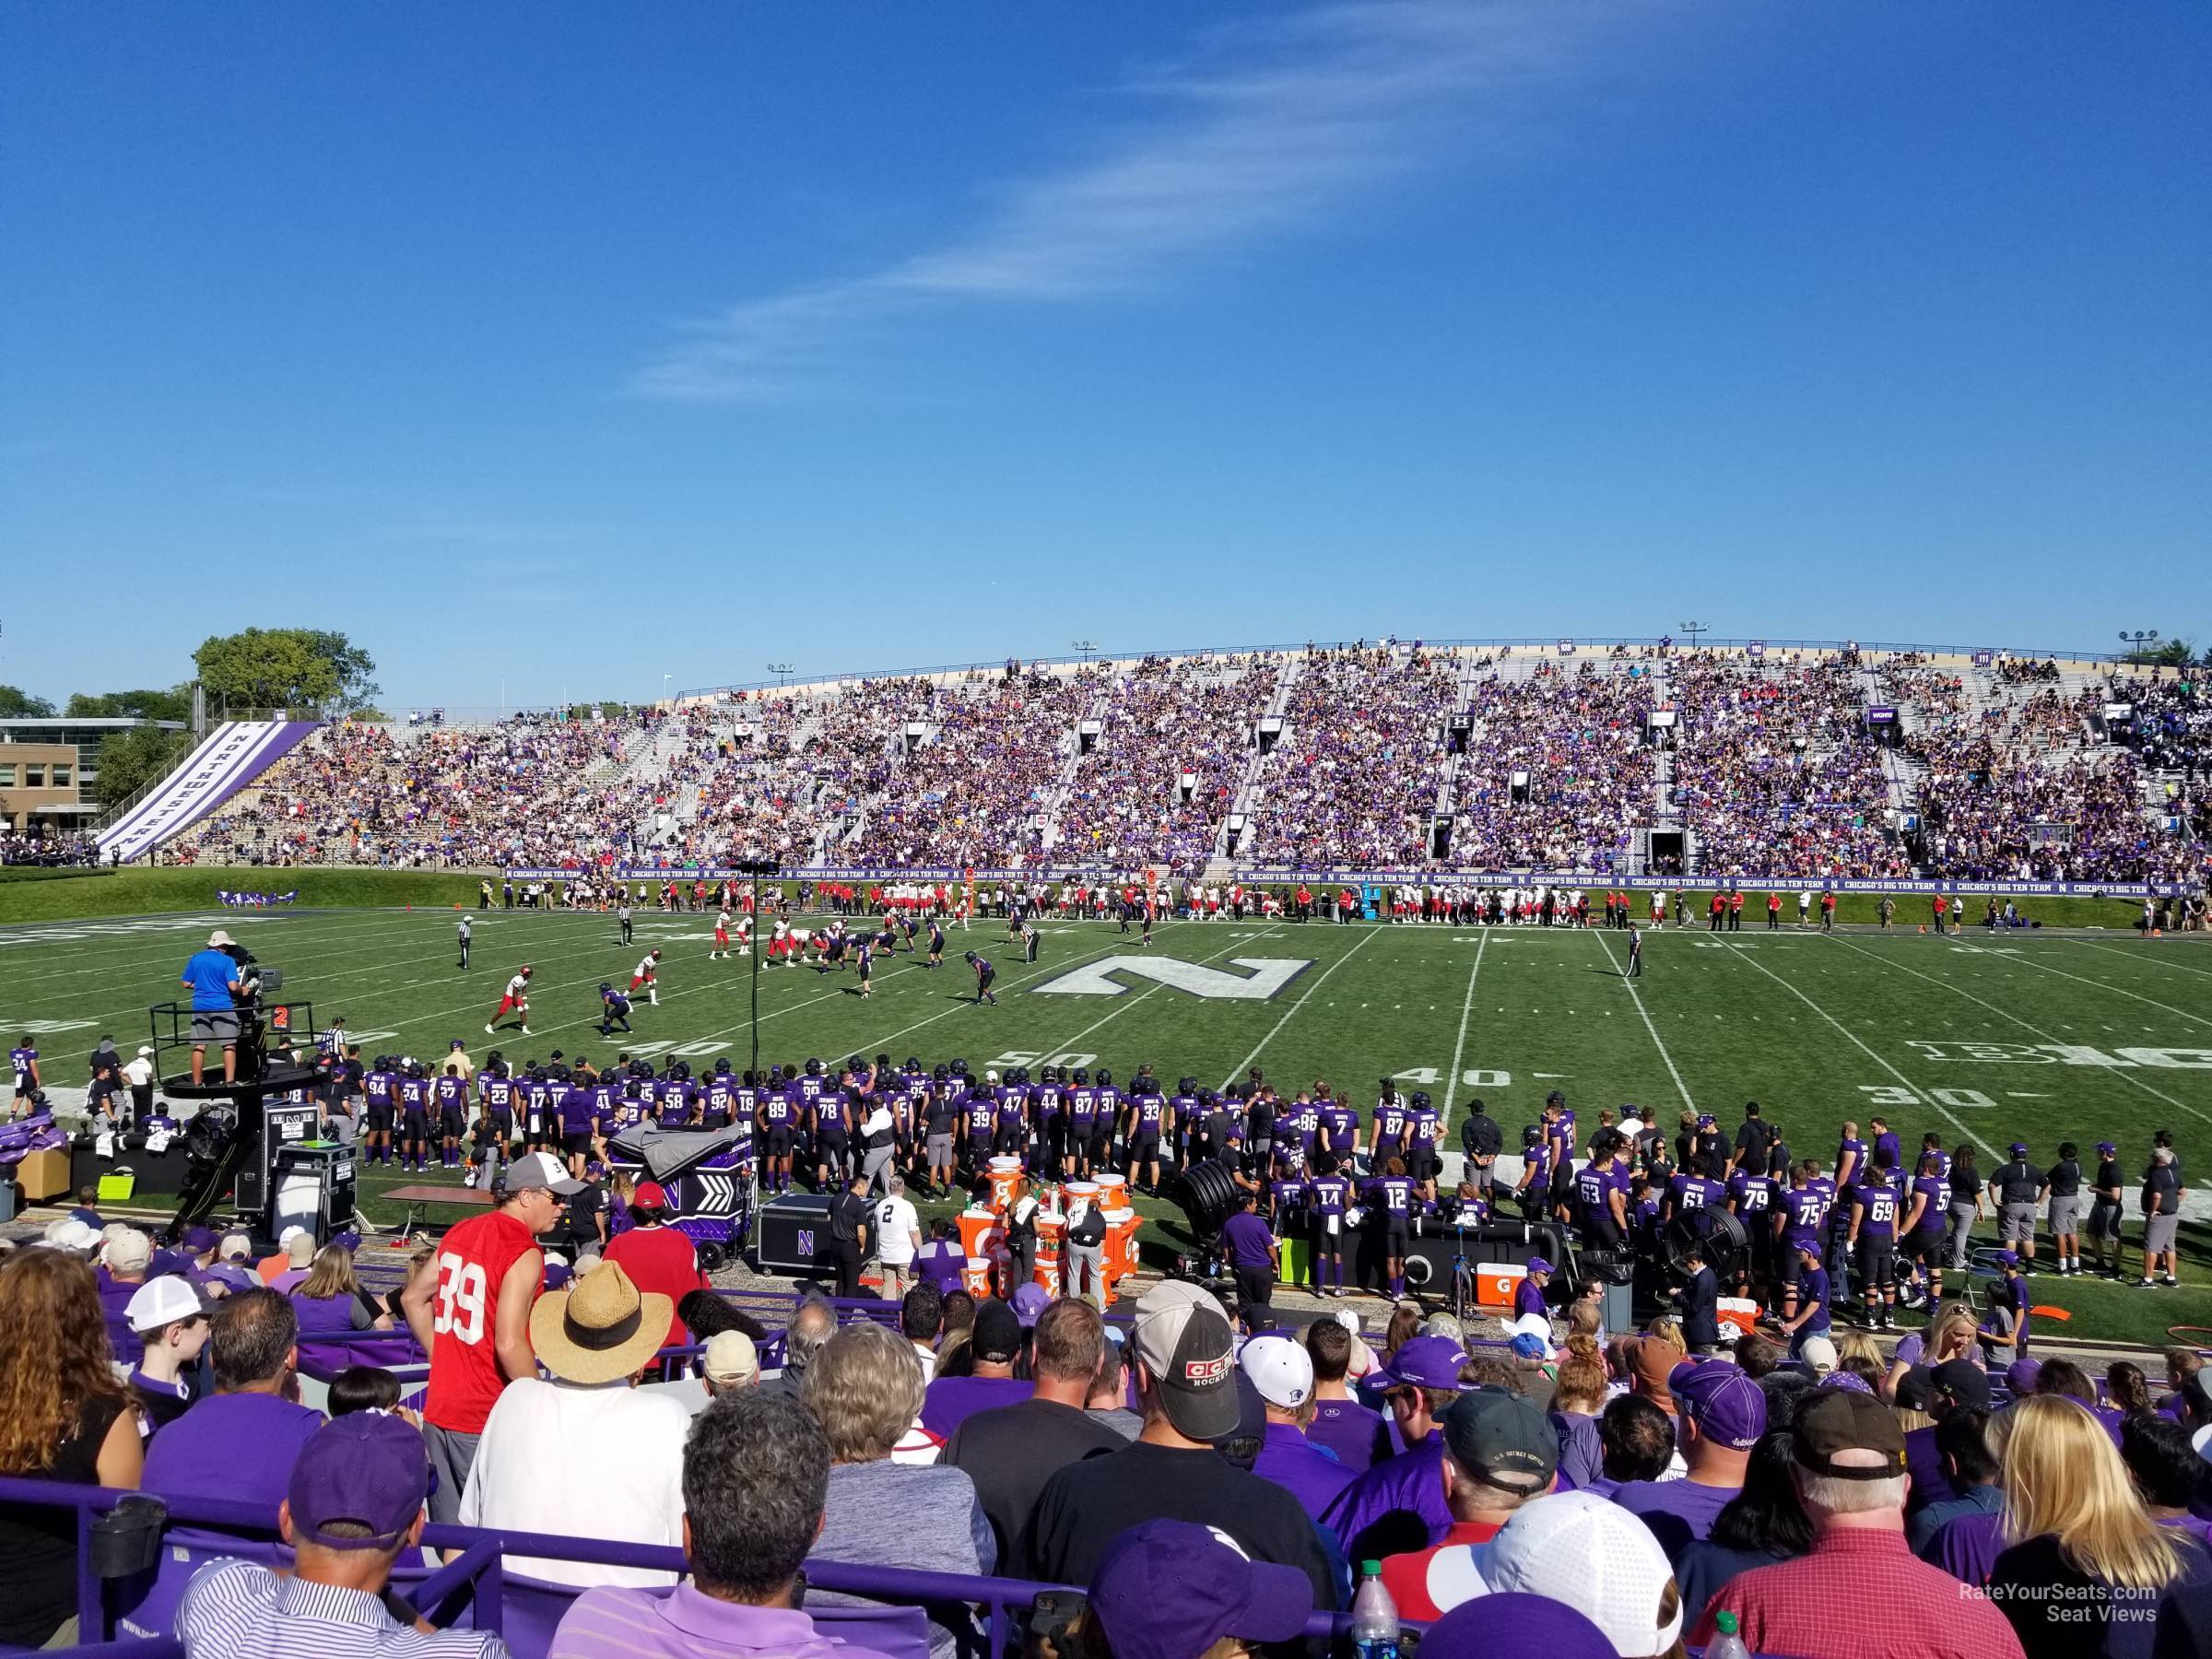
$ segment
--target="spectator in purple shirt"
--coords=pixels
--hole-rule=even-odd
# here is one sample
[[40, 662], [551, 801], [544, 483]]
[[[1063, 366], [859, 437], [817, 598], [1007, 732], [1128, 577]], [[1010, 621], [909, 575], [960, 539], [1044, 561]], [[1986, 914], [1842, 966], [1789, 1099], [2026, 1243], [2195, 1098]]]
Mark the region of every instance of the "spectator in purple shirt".
[[1018, 1315], [1006, 1301], [993, 1298], [978, 1305], [967, 1349], [973, 1365], [969, 1375], [940, 1375], [928, 1383], [921, 1413], [924, 1429], [942, 1441], [949, 1438], [966, 1418], [981, 1411], [1015, 1404], [1031, 1395], [1032, 1384], [1014, 1378], [1015, 1365], [1022, 1351], [1025, 1335]]
[[1349, 1560], [1375, 1559], [1419, 1550], [1440, 1540], [1452, 1524], [1441, 1479], [1443, 1443], [1436, 1424], [1463, 1389], [1480, 1378], [1457, 1341], [1441, 1336], [1414, 1336], [1402, 1344], [1378, 1379], [1407, 1451], [1374, 1466], [1348, 1486], [1331, 1506], [1324, 1520], [1344, 1543]]
[[1289, 1491], [1316, 1521], [1355, 1477], [1329, 1451], [1309, 1440], [1301, 1420], [1310, 1421], [1313, 1392], [1313, 1369], [1311, 1358], [1300, 1345], [1285, 1335], [1267, 1333], [1246, 1341], [1237, 1361], [1265, 1405], [1265, 1434], [1253, 1472]]
[[1751, 1451], [1766, 1430], [1766, 1394], [1739, 1367], [1724, 1360], [1682, 1362], [1668, 1375], [1668, 1390], [1679, 1407], [1678, 1425], [1688, 1474], [1681, 1481], [1631, 1481], [1613, 1492], [1613, 1501], [1640, 1515], [1675, 1563], [1691, 1541], [1708, 1537], [1720, 1510], [1741, 1490]]
[[322, 1414], [296, 1403], [297, 1320], [288, 1298], [263, 1288], [224, 1298], [212, 1315], [208, 1347], [214, 1375], [215, 1392], [165, 1427], [148, 1448], [142, 1485], [153, 1492], [222, 1499], [272, 1509], [284, 1500], [296, 1457], [324, 1420]]
[[596, 1588], [577, 1598], [555, 1633], [551, 1648], [571, 1659], [678, 1659], [705, 1651], [730, 1655], [778, 1655], [790, 1659], [871, 1659], [869, 1654], [820, 1633], [795, 1603], [800, 1571], [823, 1523], [830, 1462], [828, 1441], [818, 1423], [797, 1400], [755, 1389], [717, 1395], [696, 1419], [686, 1447], [682, 1481], [687, 1557], [692, 1578], [665, 1595], [635, 1589]]
[[1376, 1460], [1393, 1454], [1390, 1436], [1382, 1414], [1352, 1398], [1347, 1380], [1355, 1339], [1351, 1331], [1335, 1318], [1321, 1318], [1306, 1327], [1305, 1346], [1313, 1368], [1315, 1383], [1314, 1414], [1305, 1431], [1309, 1440], [1331, 1452], [1354, 1477], [1365, 1473]]

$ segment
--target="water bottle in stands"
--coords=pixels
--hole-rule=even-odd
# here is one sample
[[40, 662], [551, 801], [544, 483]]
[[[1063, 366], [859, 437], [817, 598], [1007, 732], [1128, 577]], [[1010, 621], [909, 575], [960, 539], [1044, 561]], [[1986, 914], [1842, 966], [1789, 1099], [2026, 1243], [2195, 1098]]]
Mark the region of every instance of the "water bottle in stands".
[[1351, 1606], [1351, 1635], [1354, 1653], [1361, 1659], [1397, 1659], [1402, 1627], [1394, 1600], [1380, 1580], [1381, 1562], [1368, 1559], [1361, 1564], [1361, 1580]]
[[1724, 1611], [1715, 1616], [1716, 1635], [1705, 1649], [1705, 1659], [1749, 1659], [1748, 1650], [1739, 1634], [1739, 1619], [1734, 1612]]

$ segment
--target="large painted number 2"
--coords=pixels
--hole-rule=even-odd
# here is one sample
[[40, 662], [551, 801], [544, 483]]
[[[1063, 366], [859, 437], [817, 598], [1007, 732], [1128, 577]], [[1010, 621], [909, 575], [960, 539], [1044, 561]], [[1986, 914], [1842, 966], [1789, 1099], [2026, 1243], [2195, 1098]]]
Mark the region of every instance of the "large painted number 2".
[[441, 1274], [433, 1327], [435, 1334], [451, 1334], [464, 1344], [473, 1346], [482, 1341], [487, 1281], [481, 1265], [468, 1262], [450, 1252], [440, 1257]]

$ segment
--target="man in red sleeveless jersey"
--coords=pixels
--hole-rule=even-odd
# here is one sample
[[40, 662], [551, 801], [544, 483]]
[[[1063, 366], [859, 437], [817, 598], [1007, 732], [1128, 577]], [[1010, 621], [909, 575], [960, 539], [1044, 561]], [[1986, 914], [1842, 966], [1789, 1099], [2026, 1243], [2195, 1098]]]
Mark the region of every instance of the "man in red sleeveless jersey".
[[484, 1423], [508, 1382], [536, 1375], [528, 1319], [543, 1283], [544, 1255], [535, 1241], [559, 1222], [565, 1199], [582, 1190], [552, 1156], [535, 1151], [516, 1159], [502, 1171], [494, 1210], [462, 1221], [443, 1235], [436, 1257], [408, 1283], [401, 1300], [410, 1328], [431, 1360], [423, 1410], [425, 1443], [439, 1478], [429, 1504], [433, 1522], [454, 1522]]

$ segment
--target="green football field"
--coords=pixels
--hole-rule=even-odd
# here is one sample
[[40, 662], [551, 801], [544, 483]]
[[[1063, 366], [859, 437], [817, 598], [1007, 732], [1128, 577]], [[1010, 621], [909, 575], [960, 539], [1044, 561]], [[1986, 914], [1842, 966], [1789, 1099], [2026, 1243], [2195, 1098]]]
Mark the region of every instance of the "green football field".
[[[1028, 965], [992, 922], [952, 932], [944, 969], [901, 952], [879, 962], [866, 1000], [852, 974], [765, 966], [758, 976], [761, 1064], [884, 1053], [984, 1068], [1058, 1063], [1223, 1085], [1255, 1066], [1286, 1093], [1324, 1078], [1365, 1108], [1385, 1075], [1452, 1105], [1451, 1146], [1465, 1100], [1483, 1097], [1512, 1146], [1549, 1089], [1563, 1089], [1588, 1129], [1600, 1107], [1712, 1112], [1730, 1130], [1754, 1099], [1798, 1152], [1831, 1159], [1841, 1123], [1881, 1115], [1913, 1147], [1924, 1130], [1979, 1146], [1986, 1171], [2017, 1136], [2047, 1164], [2060, 1141], [2117, 1141], [2131, 1174], [2142, 1166], [2154, 1128], [2173, 1130], [2187, 1170], [2212, 1170], [2212, 941], [2091, 932], [1942, 938], [1912, 931], [1766, 932], [1760, 916], [1742, 934], [1665, 931], [1647, 936], [1643, 976], [1626, 980], [1626, 935], [1599, 930], [1214, 923], [1162, 923], [1148, 951], [1110, 924], [1045, 924], [1041, 960]], [[626, 951], [610, 916], [475, 911], [474, 967], [457, 969], [450, 910], [179, 915], [0, 928], [0, 1033], [33, 1035], [53, 1083], [75, 1084], [99, 1035], [142, 1041], [148, 1005], [180, 993], [175, 976], [209, 925], [224, 924], [326, 1023], [339, 1014], [365, 1050], [437, 1056], [458, 1036], [478, 1060], [494, 1045], [513, 1061], [579, 1054], [751, 1063], [753, 963], [710, 961], [711, 920], [692, 914], [642, 916]], [[2212, 1324], [2212, 1296], [2041, 1278], [2039, 1299], [2077, 1312], [2075, 1334], [2156, 1339], [2171, 1324]], [[597, 990], [655, 945], [664, 950], [660, 1006], [638, 1007], [629, 1039], [597, 1034]], [[506, 977], [534, 964], [532, 1034], [483, 1032]], [[975, 1006], [962, 949], [977, 948], [999, 964], [998, 1006]], [[2212, 1267], [2212, 1241], [2193, 1198], [2183, 1241], [2193, 1275]]]

